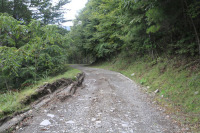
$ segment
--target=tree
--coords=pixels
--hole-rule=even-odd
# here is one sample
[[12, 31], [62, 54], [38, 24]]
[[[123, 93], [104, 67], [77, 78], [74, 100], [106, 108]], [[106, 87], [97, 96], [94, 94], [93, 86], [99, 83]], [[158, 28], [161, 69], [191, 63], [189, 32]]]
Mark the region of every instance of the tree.
[[29, 2], [26, 0], [15, 0], [11, 1], [5, 0], [0, 0], [0, 8], [1, 6], [0, 12], [3, 13], [7, 13], [13, 16], [15, 19], [19, 20], [23, 21], [22, 20], [26, 22], [30, 22], [32, 15], [31, 9], [30, 11], [28, 4], [29, 6]]
[[3, 13], [7, 13], [14, 17], [17, 21], [18, 20], [28, 23], [33, 19], [41, 20], [43, 23], [44, 24], [50, 24], [61, 23], [65, 21], [63, 17], [63, 14], [65, 11], [63, 7], [65, 4], [69, 3], [69, 0], [60, 0], [56, 3], [52, 3], [54, 2], [51, 0], [47, 0], [43, 1], [39, 0], [33, 0], [29, 1], [25, 0], [15, 0], [11, 1], [5, 0], [0, 0], [0, 12]]
[[12, 17], [6, 14], [0, 14], [0, 31], [1, 35], [0, 48], [0, 81], [1, 79], [0, 87], [1, 89], [6, 88], [9, 90], [13, 88], [20, 88], [27, 84], [33, 84], [40, 79], [44, 77], [58, 73], [65, 70], [65, 65], [68, 54], [69, 42], [69, 37], [67, 36], [68, 32], [61, 28], [55, 25], [43, 25], [42, 22], [36, 20], [32, 20], [28, 25], [24, 25], [21, 21], [18, 21]]
[[32, 0], [31, 4], [31, 8], [32, 7], [36, 9], [32, 11], [35, 13], [33, 13], [33, 17], [34, 19], [38, 19], [42, 21], [45, 24], [55, 24], [55, 23], [59, 24], [66, 21], [64, 19], [63, 17], [63, 13], [65, 13], [65, 11], [63, 7], [65, 5], [70, 2], [68, 1], [70, 0], [60, 0], [56, 3], [54, 3], [50, 0], [43, 1], [33, 0]]
[[200, 28], [199, 22], [200, 22], [199, 2], [195, 0], [190, 1], [188, 0], [170, 0], [166, 1], [158, 0], [152, 0], [148, 1], [144, 0], [109, 0], [111, 1], [103, 0], [90, 0], [74, 22], [74, 26], [70, 34], [73, 41], [72, 44], [76, 46], [79, 52], [88, 54], [94, 56], [97, 60], [102, 59], [106, 59], [115, 54], [117, 55], [120, 51], [124, 51], [129, 56], [140, 56], [149, 55], [154, 60], [156, 60], [158, 56], [164, 53], [192, 56], [197, 56], [200, 50], [199, 36]]

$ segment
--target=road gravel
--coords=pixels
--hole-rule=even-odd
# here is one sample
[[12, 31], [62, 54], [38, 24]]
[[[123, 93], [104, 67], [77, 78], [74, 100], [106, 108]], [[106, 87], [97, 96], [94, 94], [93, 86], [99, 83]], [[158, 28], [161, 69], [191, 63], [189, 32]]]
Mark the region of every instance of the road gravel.
[[51, 133], [174, 133], [181, 132], [179, 126], [174, 122], [170, 119], [169, 115], [164, 114], [163, 111], [157, 108], [157, 105], [153, 104], [151, 99], [135, 82], [131, 80], [119, 73], [111, 71], [100, 69], [81, 66], [77, 65], [72, 66], [82, 70], [85, 74], [85, 79], [83, 83], [84, 88], [78, 89], [76, 93], [73, 97], [66, 100], [62, 102], [58, 101], [54, 101], [50, 104], [46, 105], [41, 108], [36, 112], [34, 112], [32, 117], [23, 122], [22, 126], [17, 127], [17, 133], [38, 133], [42, 132]]

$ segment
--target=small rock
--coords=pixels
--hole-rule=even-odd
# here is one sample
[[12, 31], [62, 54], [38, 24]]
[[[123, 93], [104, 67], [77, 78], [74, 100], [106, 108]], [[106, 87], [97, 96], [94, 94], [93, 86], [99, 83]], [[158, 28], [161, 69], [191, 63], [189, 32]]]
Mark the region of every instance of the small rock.
[[128, 127], [130, 125], [126, 122], [122, 122], [121, 126], [122, 124], [122, 127]]
[[92, 118], [91, 121], [95, 121], [96, 119], [97, 118]]
[[71, 120], [69, 121], [67, 121], [66, 124], [75, 124], [75, 122]]
[[128, 124], [122, 124], [122, 127], [128, 127]]
[[84, 101], [86, 99], [77, 99], [80, 101]]
[[134, 76], [135, 74], [136, 73], [132, 73], [131, 76]]
[[19, 128], [19, 126], [16, 126], [16, 130], [20, 129]]
[[147, 89], [150, 89], [150, 86], [147, 86]]
[[31, 110], [29, 110], [28, 113], [30, 114], [34, 111]]
[[43, 126], [47, 126], [51, 124], [49, 120], [45, 120], [41, 122], [40, 125]]
[[198, 95], [199, 93], [199, 91], [197, 91], [193, 94]]
[[161, 95], [162, 99], [164, 96], [165, 95]]
[[54, 118], [55, 116], [52, 114], [47, 114], [48, 117]]
[[49, 129], [45, 128], [43, 128], [39, 130], [43, 131], [47, 131]]
[[153, 92], [155, 93], [159, 93], [159, 89], [158, 89]]
[[96, 124], [101, 124], [101, 121], [96, 121]]

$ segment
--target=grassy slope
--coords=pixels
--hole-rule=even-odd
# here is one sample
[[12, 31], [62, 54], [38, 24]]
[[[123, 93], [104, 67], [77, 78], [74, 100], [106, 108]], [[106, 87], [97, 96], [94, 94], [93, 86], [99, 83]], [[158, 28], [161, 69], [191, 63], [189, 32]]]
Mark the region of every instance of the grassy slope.
[[65, 78], [70, 78], [74, 79], [77, 74], [81, 72], [80, 71], [76, 69], [69, 67], [69, 69], [64, 74], [55, 76], [56, 77], [49, 77], [45, 79], [40, 80], [36, 85], [29, 87], [28, 87], [23, 90], [19, 92], [9, 92], [2, 94], [0, 94], [0, 118], [4, 116], [12, 113], [18, 111], [23, 110], [27, 108], [29, 108], [20, 103], [24, 98], [33, 94], [34, 94], [36, 89], [40, 86], [44, 84], [44, 82], [48, 82], [51, 83], [58, 79]]
[[[197, 127], [200, 120], [200, 80], [200, 65], [192, 61], [184, 61], [180, 59], [176, 58], [171, 59], [163, 58], [159, 58], [157, 62], [153, 61], [149, 61], [149, 60], [145, 58], [141, 58], [136, 60], [130, 58], [124, 57], [118, 57], [109, 61], [101, 63], [96, 64], [95, 67], [113, 70], [113, 71], [117, 71], [145, 86], [151, 87], [147, 91], [152, 92], [158, 89], [160, 91], [157, 95], [155, 99], [162, 105], [166, 107], [167, 105], [167, 113], [177, 113], [185, 118], [180, 120], [183, 123], [192, 124], [195, 129]], [[134, 73], [134, 77], [130, 75]]]

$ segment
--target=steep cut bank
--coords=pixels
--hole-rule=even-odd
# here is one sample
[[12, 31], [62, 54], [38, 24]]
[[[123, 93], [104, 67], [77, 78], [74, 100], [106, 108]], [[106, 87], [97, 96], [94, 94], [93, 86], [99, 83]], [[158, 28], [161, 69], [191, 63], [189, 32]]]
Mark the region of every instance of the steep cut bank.
[[145, 90], [155, 96], [155, 101], [159, 103], [162, 106], [166, 108], [166, 113], [179, 115], [177, 116], [179, 117], [174, 119], [178, 119], [183, 125], [186, 124], [190, 126], [192, 130], [196, 131], [200, 131], [199, 127], [200, 117], [200, 102], [199, 104], [200, 98], [200, 65], [199, 60], [186, 59], [182, 60], [182, 58], [177, 57], [171, 58], [161, 57], [156, 60], [158, 61], [152, 61], [146, 57], [140, 58], [130, 57], [125, 56], [121, 55], [117, 57], [107, 61], [101, 62], [103, 61], [97, 63], [93, 65], [95, 67], [107, 69], [120, 72], [131, 79], [137, 82], [147, 89]]

